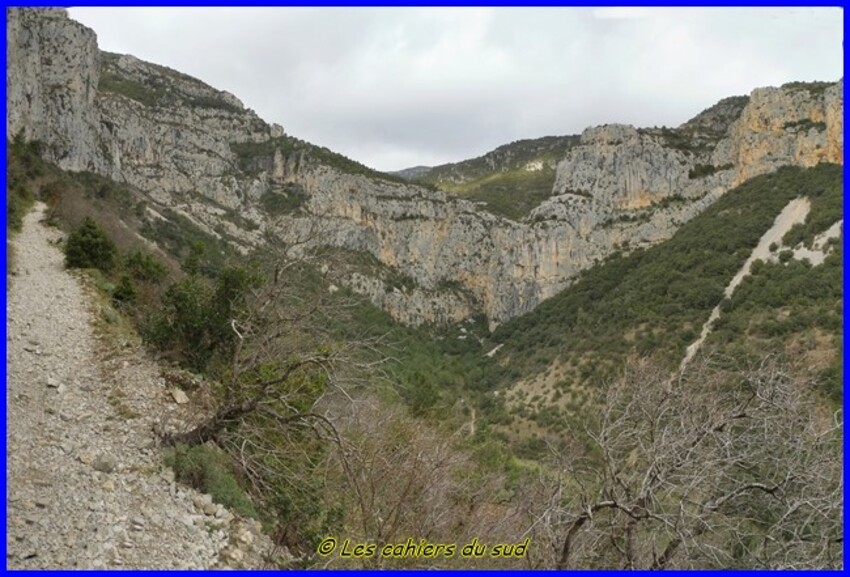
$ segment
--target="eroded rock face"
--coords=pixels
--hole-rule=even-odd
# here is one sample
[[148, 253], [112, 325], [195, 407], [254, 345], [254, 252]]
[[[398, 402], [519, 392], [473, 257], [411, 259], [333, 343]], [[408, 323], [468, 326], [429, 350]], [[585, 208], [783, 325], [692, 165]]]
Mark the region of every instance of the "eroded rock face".
[[272, 128], [231, 94], [213, 89], [199, 81], [175, 71], [141, 61], [131, 56], [105, 55], [103, 71], [106, 82], [102, 84], [96, 101], [106, 132], [104, 140], [108, 142], [114, 177], [148, 191], [158, 202], [167, 204], [175, 199], [183, 199], [190, 195], [199, 195], [222, 207], [236, 209], [247, 200], [258, 200], [263, 187], [251, 179], [244, 178], [235, 167], [231, 143], [258, 142], [272, 138]]
[[347, 279], [350, 287], [356, 292], [368, 296], [374, 304], [388, 312], [394, 319], [407, 325], [416, 326], [427, 323], [441, 325], [458, 323], [476, 314], [473, 303], [461, 293], [456, 293], [446, 290], [429, 291], [420, 287], [408, 288], [390, 286], [378, 279], [355, 272]]
[[661, 199], [681, 192], [689, 183], [688, 173], [693, 161], [684, 152], [663, 146], [659, 139], [646, 134], [640, 134], [634, 127], [623, 125], [606, 125], [586, 129], [581, 138], [581, 145], [569, 151], [565, 159], [558, 165], [556, 179], [553, 191], [559, 193], [578, 191], [592, 195], [598, 202], [622, 209], [644, 208]]
[[714, 164], [733, 164], [735, 168], [734, 186], [752, 177], [772, 171], [781, 166], [790, 164], [809, 167], [822, 162], [843, 163], [843, 79], [825, 88], [821, 87], [809, 88], [792, 86], [781, 88], [758, 88], [753, 91], [749, 103], [737, 121], [730, 126], [729, 137], [719, 144], [712, 157]]
[[[94, 32], [69, 19], [64, 10], [8, 10], [7, 139], [18, 133], [45, 142], [49, 158], [68, 170], [90, 170], [134, 185], [148, 193], [154, 208], [166, 207], [188, 217], [215, 235], [222, 233], [244, 250], [267, 242], [286, 243], [318, 230], [314, 242], [372, 254], [377, 260], [416, 282], [412, 290], [397, 290], [376, 278], [348, 275], [351, 286], [408, 324], [455, 322], [481, 312], [489, 318], [492, 326], [523, 313], [568, 286], [578, 273], [621, 248], [650, 245], [664, 240], [730, 188], [751, 177], [788, 165], [810, 166], [819, 162], [843, 162], [843, 82], [828, 86], [804, 85], [756, 89], [751, 96], [726, 98], [676, 129], [641, 129], [619, 124], [588, 128], [558, 164], [553, 194], [520, 223], [493, 215], [477, 205], [431, 189], [348, 172], [291, 146], [280, 125], [269, 126], [235, 97], [178, 72], [126, 56], [98, 52]], [[287, 195], [292, 186], [306, 197], [301, 211], [270, 213], [263, 201], [269, 195]]]
[[[340, 173], [325, 166], [307, 166], [285, 177], [309, 193], [308, 216], [282, 217], [269, 229], [287, 244], [312, 235], [319, 243], [372, 253], [379, 260], [413, 279], [422, 291], [400, 292], [361, 280], [353, 285], [397, 318], [411, 324], [459, 320], [480, 311], [490, 319], [492, 326], [528, 311], [564, 288], [580, 271], [598, 262], [620, 247], [649, 245], [669, 237], [678, 226], [701, 211], [723, 193], [718, 174], [706, 179], [707, 191], [700, 197], [638, 212], [572, 193], [555, 196], [532, 213], [532, 221], [519, 223], [478, 210], [474, 203], [453, 199], [440, 192]], [[442, 290], [443, 285], [457, 283], [470, 298], [458, 298], [457, 292]]]
[[7, 141], [19, 133], [27, 140], [38, 140], [46, 144], [44, 155], [64, 169], [77, 171], [86, 170], [107, 172], [108, 164], [99, 143], [100, 116], [95, 103], [99, 78], [99, 54], [95, 34], [83, 25], [69, 19], [64, 9], [7, 9]]

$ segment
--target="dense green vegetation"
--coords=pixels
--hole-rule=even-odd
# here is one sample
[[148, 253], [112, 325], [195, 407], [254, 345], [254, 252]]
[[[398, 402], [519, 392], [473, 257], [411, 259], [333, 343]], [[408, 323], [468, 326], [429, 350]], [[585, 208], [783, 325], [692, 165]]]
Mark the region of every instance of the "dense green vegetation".
[[482, 361], [485, 350], [480, 340], [488, 333], [483, 318], [467, 324], [462, 328], [407, 327], [394, 322], [387, 313], [361, 300], [346, 323], [333, 327], [334, 333], [344, 339], [362, 335], [365, 329], [368, 336], [388, 335], [385, 353], [389, 353], [393, 360], [386, 368], [390, 381], [395, 383], [400, 394], [415, 414], [448, 417], [459, 398], [467, 397], [467, 401], [474, 403], [483, 401], [481, 394], [489, 388], [488, 371], [495, 363]]
[[23, 217], [29, 210], [37, 198], [46, 199], [53, 192], [49, 189], [43, 189], [36, 185], [35, 181], [44, 175], [48, 168], [42, 159], [41, 154], [42, 145], [37, 141], [26, 142], [22, 133], [18, 133], [11, 142], [7, 142], [7, 188], [6, 193], [7, 215], [7, 237], [9, 231], [19, 231], [22, 224]]
[[176, 354], [186, 367], [198, 372], [206, 372], [211, 361], [217, 358], [227, 360], [232, 354], [236, 336], [230, 325], [232, 319], [244, 314], [247, 296], [250, 289], [258, 286], [263, 281], [257, 273], [243, 267], [228, 267], [219, 272], [214, 284], [195, 274], [170, 285], [162, 296], [159, 306], [152, 311], [146, 311], [142, 326], [145, 337], [159, 348]]
[[843, 197], [834, 185], [828, 186], [814, 182], [805, 189], [805, 195], [809, 198], [811, 207], [805, 221], [801, 224], [794, 225], [783, 238], [783, 245], [793, 247], [803, 243], [810, 248], [815, 237], [826, 230], [836, 222], [843, 218]]
[[[841, 351], [843, 318], [842, 311], [842, 252], [840, 243], [836, 243], [831, 254], [822, 265], [815, 266], [796, 260], [790, 260], [786, 263], [759, 263], [737, 289], [731, 300], [724, 305], [722, 314], [707, 342], [722, 351], [734, 362], [751, 361], [769, 353], [783, 352], [806, 364], [806, 370], [816, 370], [809, 376], [816, 377], [823, 392], [839, 405], [842, 398], [842, 366]], [[831, 349], [834, 353], [823, 355]]]
[[164, 280], [167, 275], [167, 269], [164, 264], [148, 253], [137, 250], [126, 256], [124, 266], [125, 270], [134, 278], [140, 280], [156, 282]]
[[[738, 363], [750, 361], [770, 353], [782, 352], [798, 360], [805, 369], [812, 371], [823, 392], [838, 405], [842, 398], [842, 342], [843, 306], [842, 243], [838, 240], [831, 242], [830, 252], [822, 265], [812, 266], [806, 261], [795, 260], [791, 251], [779, 252], [779, 262], [757, 262], [729, 301], [724, 302], [723, 312], [707, 342]], [[811, 247], [813, 239], [843, 217], [841, 187], [825, 182], [813, 182], [805, 191], [811, 202], [811, 209], [804, 223], [796, 225], [784, 236], [783, 243], [787, 246], [795, 246], [800, 243]]]
[[546, 165], [543, 169], [537, 171], [513, 170], [502, 172], [494, 172], [482, 178], [460, 184], [454, 184], [446, 182], [440, 184], [442, 189], [471, 201], [484, 203], [485, 210], [515, 220], [519, 220], [526, 216], [544, 200], [551, 196], [555, 178], [555, 169]]
[[105, 273], [111, 272], [115, 264], [117, 249], [115, 245], [102, 229], [92, 218], [87, 217], [81, 226], [73, 231], [69, 236], [65, 245], [65, 260], [67, 268], [95, 268]]

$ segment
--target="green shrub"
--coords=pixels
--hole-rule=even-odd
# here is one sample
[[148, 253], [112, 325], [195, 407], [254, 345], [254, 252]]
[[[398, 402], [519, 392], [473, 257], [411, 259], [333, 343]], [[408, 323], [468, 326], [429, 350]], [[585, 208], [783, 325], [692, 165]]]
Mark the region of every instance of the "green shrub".
[[202, 372], [216, 355], [229, 358], [235, 338], [230, 324], [231, 318], [238, 318], [250, 288], [259, 286], [261, 278], [251, 271], [237, 267], [224, 269], [214, 286], [205, 278], [194, 275], [170, 286], [162, 297], [162, 307], [158, 317], [152, 321], [145, 334], [146, 339], [164, 350], [174, 351], [189, 368]]
[[202, 241], [194, 241], [191, 245], [187, 256], [181, 266], [183, 271], [190, 275], [197, 275], [200, 273], [202, 260], [206, 252], [206, 244]]
[[835, 83], [820, 81], [805, 82], [799, 81], [789, 82], [782, 85], [780, 87], [790, 92], [807, 91], [814, 96], [819, 96], [823, 94], [827, 88], [833, 85]]
[[150, 84], [144, 84], [130, 78], [124, 78], [117, 74], [110, 72], [102, 73], [99, 81], [98, 90], [102, 92], [108, 92], [122, 95], [138, 102], [146, 106], [151, 107], [159, 105], [166, 95], [166, 91], [163, 87]]
[[709, 176], [719, 171], [727, 170], [733, 168], [733, 164], [725, 164], [720, 166], [712, 165], [697, 164], [688, 172], [689, 179], [696, 179]]
[[307, 203], [308, 196], [301, 186], [296, 184], [288, 184], [281, 193], [271, 191], [264, 193], [260, 200], [261, 205], [266, 212], [273, 216], [296, 213]]
[[243, 516], [257, 519], [259, 516], [253, 504], [245, 491], [240, 485], [234, 473], [230, 459], [222, 451], [211, 445], [189, 446], [179, 445], [165, 453], [165, 463], [173, 469], [178, 480], [198, 490], [211, 495], [214, 501], [234, 510]]
[[65, 246], [65, 260], [67, 268], [95, 268], [107, 273], [111, 271], [115, 264], [117, 249], [114, 243], [93, 219], [87, 216], [82, 225], [71, 233]]
[[822, 132], [826, 130], [826, 123], [821, 121], [815, 122], [807, 118], [796, 121], [786, 122], [783, 126], [784, 129], [796, 132], [807, 132], [813, 128], [818, 131]]
[[211, 288], [201, 277], [193, 276], [170, 286], [162, 298], [162, 310], [159, 316], [146, 331], [145, 338], [164, 350], [175, 350], [192, 368], [202, 369], [209, 357], [207, 350], [208, 344], [205, 338], [209, 314], [209, 304], [211, 296]]
[[124, 258], [124, 268], [134, 279], [142, 281], [154, 282], [158, 282], [164, 279], [167, 274], [167, 270], [164, 264], [151, 255], [137, 250]]
[[117, 285], [112, 294], [113, 299], [118, 302], [128, 304], [136, 300], [137, 293], [135, 285], [133, 281], [129, 276], [125, 274], [121, 278], [118, 285]]
[[22, 229], [23, 218], [30, 209], [34, 200], [33, 196], [27, 188], [19, 184], [11, 187], [11, 189], [7, 194], [7, 227], [14, 231], [18, 232]]
[[20, 231], [24, 215], [30, 210], [37, 197], [33, 189], [33, 180], [44, 174], [46, 170], [44, 162], [41, 157], [42, 145], [39, 141], [26, 141], [22, 130], [13, 137], [11, 142], [7, 141], [7, 188], [6, 192], [7, 208], [7, 229], [13, 231]]
[[242, 111], [239, 107], [229, 103], [223, 99], [210, 96], [197, 96], [186, 99], [185, 104], [194, 108], [198, 107], [222, 110], [228, 112], [235, 113], [239, 113]]

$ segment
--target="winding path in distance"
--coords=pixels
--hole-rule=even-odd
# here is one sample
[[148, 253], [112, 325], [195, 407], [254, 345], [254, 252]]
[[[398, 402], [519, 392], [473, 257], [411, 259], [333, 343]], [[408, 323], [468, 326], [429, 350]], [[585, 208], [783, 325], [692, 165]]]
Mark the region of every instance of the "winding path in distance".
[[[750, 274], [752, 264], [757, 260], [768, 261], [771, 255], [770, 246], [773, 242], [781, 246], [783, 237], [794, 224], [803, 223], [810, 210], [810, 203], [808, 197], [799, 197], [789, 202], [776, 218], [772, 226], [761, 238], [759, 242], [741, 268], [732, 279], [725, 289], [723, 298], [730, 298], [743, 279]], [[687, 347], [685, 355], [679, 366], [679, 373], [683, 372], [695, 355], [711, 331], [714, 323], [720, 316], [720, 303], [718, 303], [703, 326], [699, 338], [693, 343]]]

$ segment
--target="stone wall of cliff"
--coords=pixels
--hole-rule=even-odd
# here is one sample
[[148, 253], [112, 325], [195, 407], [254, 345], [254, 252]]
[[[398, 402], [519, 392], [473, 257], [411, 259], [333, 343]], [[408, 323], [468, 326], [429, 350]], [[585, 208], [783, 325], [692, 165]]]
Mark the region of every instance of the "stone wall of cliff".
[[77, 171], [86, 170], [106, 172], [109, 166], [100, 141], [100, 114], [95, 103], [99, 78], [100, 58], [95, 35], [90, 29], [68, 18], [66, 11], [61, 9], [7, 9], [7, 140], [20, 133], [28, 140], [38, 140], [44, 143], [46, 156], [64, 169]]
[[791, 164], [807, 167], [823, 162], [843, 164], [843, 79], [837, 83], [829, 85], [792, 83], [786, 87], [774, 88], [758, 88], [753, 91], [748, 105], [739, 118], [730, 128], [728, 137], [717, 148], [712, 158], [715, 164], [733, 164], [735, 168], [734, 184], [738, 184], [752, 177], [772, 171], [782, 165]]
[[96, 103], [106, 129], [115, 175], [149, 192], [159, 202], [166, 203], [194, 192], [221, 206], [236, 209], [247, 199], [256, 200], [262, 193], [262, 185], [250, 179], [242, 178], [235, 166], [230, 143], [255, 142], [271, 139], [275, 129], [264, 122], [252, 111], [246, 109], [236, 97], [214, 89], [190, 77], [163, 67], [144, 62], [131, 56], [105, 55], [103, 70], [107, 82], [101, 83]]

